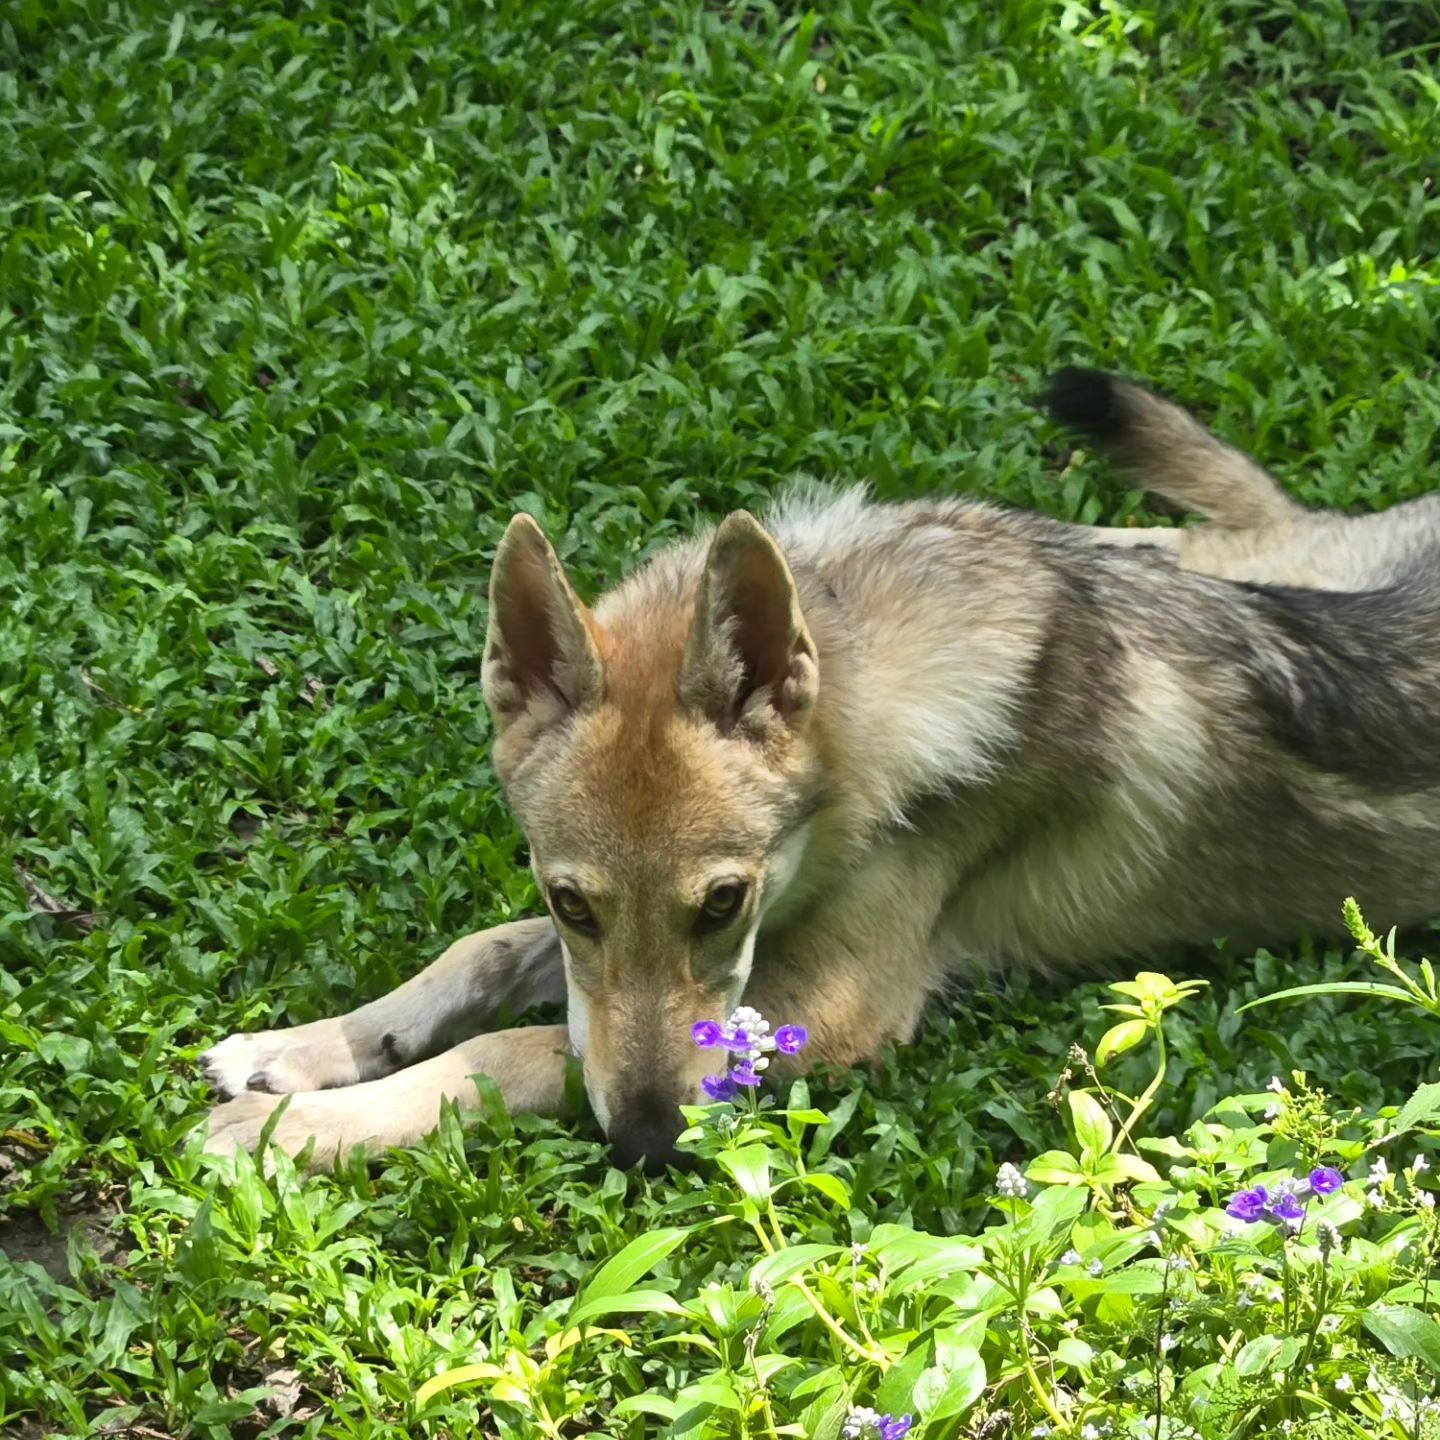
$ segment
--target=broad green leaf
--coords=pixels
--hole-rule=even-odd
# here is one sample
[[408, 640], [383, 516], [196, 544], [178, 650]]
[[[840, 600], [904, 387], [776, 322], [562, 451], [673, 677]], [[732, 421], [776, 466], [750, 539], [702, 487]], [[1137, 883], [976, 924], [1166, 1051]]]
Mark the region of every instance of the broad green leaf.
[[1067, 1231], [1087, 1205], [1088, 1194], [1084, 1189], [1055, 1186], [1041, 1191], [1034, 1201], [1031, 1214], [1023, 1219], [1015, 1229], [1015, 1236], [1019, 1244], [1043, 1248]]
[[888, 1370], [876, 1391], [874, 1406], [884, 1413], [899, 1414], [917, 1408], [914, 1396], [915, 1388], [921, 1376], [931, 1363], [933, 1348], [932, 1340], [926, 1338], [916, 1344]]
[[652, 1415], [668, 1422], [674, 1420], [676, 1411], [676, 1403], [673, 1398], [652, 1392], [646, 1392], [638, 1395], [626, 1396], [615, 1402], [611, 1410], [611, 1414], [620, 1415], [638, 1413]]
[[438, 1394], [456, 1386], [485, 1381], [494, 1381], [506, 1373], [498, 1366], [491, 1363], [476, 1363], [455, 1368], [433, 1377], [420, 1386], [415, 1395], [416, 1408], [422, 1407]]
[[719, 1165], [732, 1175], [744, 1195], [755, 1201], [765, 1201], [771, 1193], [770, 1180], [770, 1153], [767, 1147], [758, 1144], [746, 1146], [734, 1151], [722, 1151], [716, 1158]]
[[1068, 1097], [1071, 1116], [1077, 1139], [1083, 1151], [1097, 1158], [1107, 1151], [1113, 1138], [1113, 1126], [1102, 1106], [1089, 1092], [1072, 1090]]
[[1376, 1305], [1365, 1311], [1361, 1318], [1365, 1327], [1397, 1358], [1416, 1358], [1435, 1375], [1440, 1376], [1440, 1325], [1433, 1317], [1418, 1309], [1402, 1305]]
[[789, 1246], [759, 1260], [750, 1271], [751, 1282], [762, 1281], [774, 1288], [792, 1276], [820, 1262], [847, 1253], [839, 1246], [814, 1243], [803, 1243]]
[[1133, 1154], [1125, 1152], [1105, 1156], [1093, 1172], [1094, 1178], [1104, 1183], [1116, 1183], [1127, 1181], [1138, 1183], [1155, 1183], [1161, 1180], [1159, 1173], [1145, 1160]]
[[807, 1172], [795, 1178], [799, 1183], [807, 1187], [817, 1190], [826, 1196], [843, 1210], [849, 1210], [851, 1206], [851, 1196], [849, 1188], [838, 1176], [824, 1172]]
[[668, 1227], [646, 1232], [630, 1242], [600, 1268], [581, 1289], [581, 1298], [588, 1302], [624, 1292], [681, 1244], [695, 1227]]
[[916, 1380], [913, 1392], [913, 1404], [926, 1424], [963, 1415], [983, 1393], [987, 1382], [986, 1369], [978, 1349], [972, 1346], [955, 1351], [948, 1366], [933, 1365], [925, 1369]]
[[1158, 1266], [1133, 1266], [1095, 1277], [1086, 1275], [1060, 1279], [1058, 1283], [1063, 1284], [1080, 1302], [1096, 1295], [1117, 1294], [1157, 1294], [1163, 1289], [1163, 1277]]
[[1052, 1150], [1043, 1153], [1028, 1165], [1025, 1171], [1026, 1179], [1036, 1183], [1050, 1185], [1075, 1185], [1085, 1183], [1085, 1175], [1078, 1160], [1067, 1151]]
[[1094, 1052], [1096, 1067], [1102, 1067], [1115, 1058], [1138, 1045], [1146, 1038], [1150, 1028], [1147, 1022], [1142, 1019], [1128, 1019], [1113, 1026], [1103, 1035]]
[[1419, 1087], [1401, 1109], [1395, 1121], [1395, 1128], [1401, 1131], [1440, 1118], [1440, 1082], [1427, 1082]]
[[1235, 1357], [1234, 1368], [1236, 1375], [1242, 1378], [1250, 1378], [1270, 1370], [1282, 1368], [1286, 1362], [1286, 1353], [1293, 1344], [1294, 1337], [1284, 1337], [1272, 1334], [1262, 1334], [1243, 1345]]
[[577, 1326], [602, 1316], [635, 1313], [658, 1313], [681, 1315], [688, 1313], [683, 1305], [665, 1292], [654, 1290], [629, 1290], [616, 1294], [595, 1296], [581, 1302], [566, 1318], [568, 1325]]

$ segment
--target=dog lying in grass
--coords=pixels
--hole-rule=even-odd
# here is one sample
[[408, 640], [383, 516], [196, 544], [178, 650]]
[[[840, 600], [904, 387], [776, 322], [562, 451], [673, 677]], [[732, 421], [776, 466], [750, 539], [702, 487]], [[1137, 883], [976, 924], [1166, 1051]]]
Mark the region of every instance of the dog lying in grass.
[[[542, 531], [524, 514], [511, 521], [495, 557], [482, 685], [495, 722], [494, 764], [525, 835], [549, 913], [463, 938], [401, 988], [338, 1019], [225, 1039], [204, 1056], [209, 1077], [229, 1099], [210, 1116], [210, 1148], [253, 1147], [282, 1097], [292, 1096], [273, 1138], [323, 1164], [350, 1147], [411, 1143], [436, 1125], [442, 1097], [474, 1103], [476, 1073], [492, 1078], [513, 1111], [561, 1112], [568, 1054], [581, 1058], [587, 1094], [620, 1164], [664, 1165], [711, 1060], [691, 1042], [691, 1024], [745, 1004], [804, 1024], [811, 1043], [775, 1065], [854, 1064], [911, 1035], [929, 998], [955, 976], [996, 965], [1057, 967], [1110, 958], [1120, 936], [1133, 949], [1226, 936], [1242, 945], [1335, 929], [1345, 895], [1399, 922], [1440, 911], [1440, 504], [1433, 496], [1357, 518], [1299, 508], [1261, 467], [1149, 389], [1093, 371], [1065, 370], [1051, 383], [1048, 411], [1146, 488], [1207, 521], [1192, 528], [1097, 529], [956, 499], [877, 506], [855, 490], [789, 499], [762, 524], [744, 511], [654, 558], [591, 609], [578, 598]], [[483, 1033], [499, 1012], [564, 1000], [569, 1023]]]

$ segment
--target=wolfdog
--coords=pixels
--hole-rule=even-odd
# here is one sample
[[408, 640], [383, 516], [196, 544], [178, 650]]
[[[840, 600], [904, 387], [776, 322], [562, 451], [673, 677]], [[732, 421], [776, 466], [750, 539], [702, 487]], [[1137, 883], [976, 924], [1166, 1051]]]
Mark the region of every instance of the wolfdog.
[[[577, 597], [547, 539], [526, 515], [512, 520], [495, 554], [482, 679], [495, 730], [493, 764], [524, 834], [548, 913], [466, 937], [399, 989], [340, 1018], [223, 1040], [204, 1057], [211, 1080], [229, 1099], [209, 1119], [212, 1149], [250, 1148], [287, 1092], [274, 1140], [325, 1165], [347, 1147], [409, 1144], [436, 1125], [442, 1097], [474, 1104], [476, 1073], [492, 1077], [513, 1111], [561, 1112], [570, 1053], [618, 1164], [664, 1165], [710, 1060], [690, 1042], [691, 1023], [745, 1004], [809, 1027], [808, 1060], [848, 1066], [912, 1035], [928, 998], [956, 978], [994, 966], [1064, 967], [1224, 936], [1241, 945], [1334, 930], [1345, 895], [1396, 923], [1440, 912], [1440, 496], [1357, 517], [1301, 509], [1260, 466], [1149, 389], [1096, 371], [1064, 370], [1050, 384], [1048, 412], [1141, 485], [1205, 522], [1184, 528], [1091, 528], [957, 498], [874, 505], [858, 490], [800, 493], [762, 523], [744, 511], [656, 556], [590, 609]], [[569, 1023], [479, 1033], [503, 1011], [564, 1000]]]

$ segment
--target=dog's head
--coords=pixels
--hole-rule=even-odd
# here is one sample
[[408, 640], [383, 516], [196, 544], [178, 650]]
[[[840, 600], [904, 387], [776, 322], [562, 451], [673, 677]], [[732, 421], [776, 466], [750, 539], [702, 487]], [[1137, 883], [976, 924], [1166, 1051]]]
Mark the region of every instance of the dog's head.
[[716, 1063], [689, 1038], [695, 1020], [724, 1017], [738, 1003], [750, 971], [760, 918], [790, 890], [819, 797], [814, 711], [819, 681], [817, 656], [787, 563], [773, 540], [749, 514], [739, 511], [721, 523], [699, 574], [678, 569], [660, 583], [633, 587], [597, 615], [580, 602], [540, 528], [525, 515], [513, 520], [499, 545], [492, 577], [483, 684], [497, 730], [493, 757], [508, 800], [529, 841], [533, 868], [564, 945], [572, 1042], [582, 1057], [588, 1096], [621, 1161], [664, 1162], [683, 1123], [676, 1106], [701, 1101], [700, 1082]]

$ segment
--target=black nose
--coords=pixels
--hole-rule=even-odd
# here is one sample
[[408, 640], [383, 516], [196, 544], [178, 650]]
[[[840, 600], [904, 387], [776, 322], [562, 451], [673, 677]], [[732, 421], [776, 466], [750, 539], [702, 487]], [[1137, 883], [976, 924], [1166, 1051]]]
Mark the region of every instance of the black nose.
[[682, 1158], [673, 1144], [684, 1128], [684, 1120], [676, 1103], [653, 1093], [638, 1095], [614, 1111], [609, 1129], [613, 1163], [620, 1169], [629, 1169], [643, 1159], [645, 1174], [656, 1175], [662, 1173], [667, 1165], [678, 1163]]

